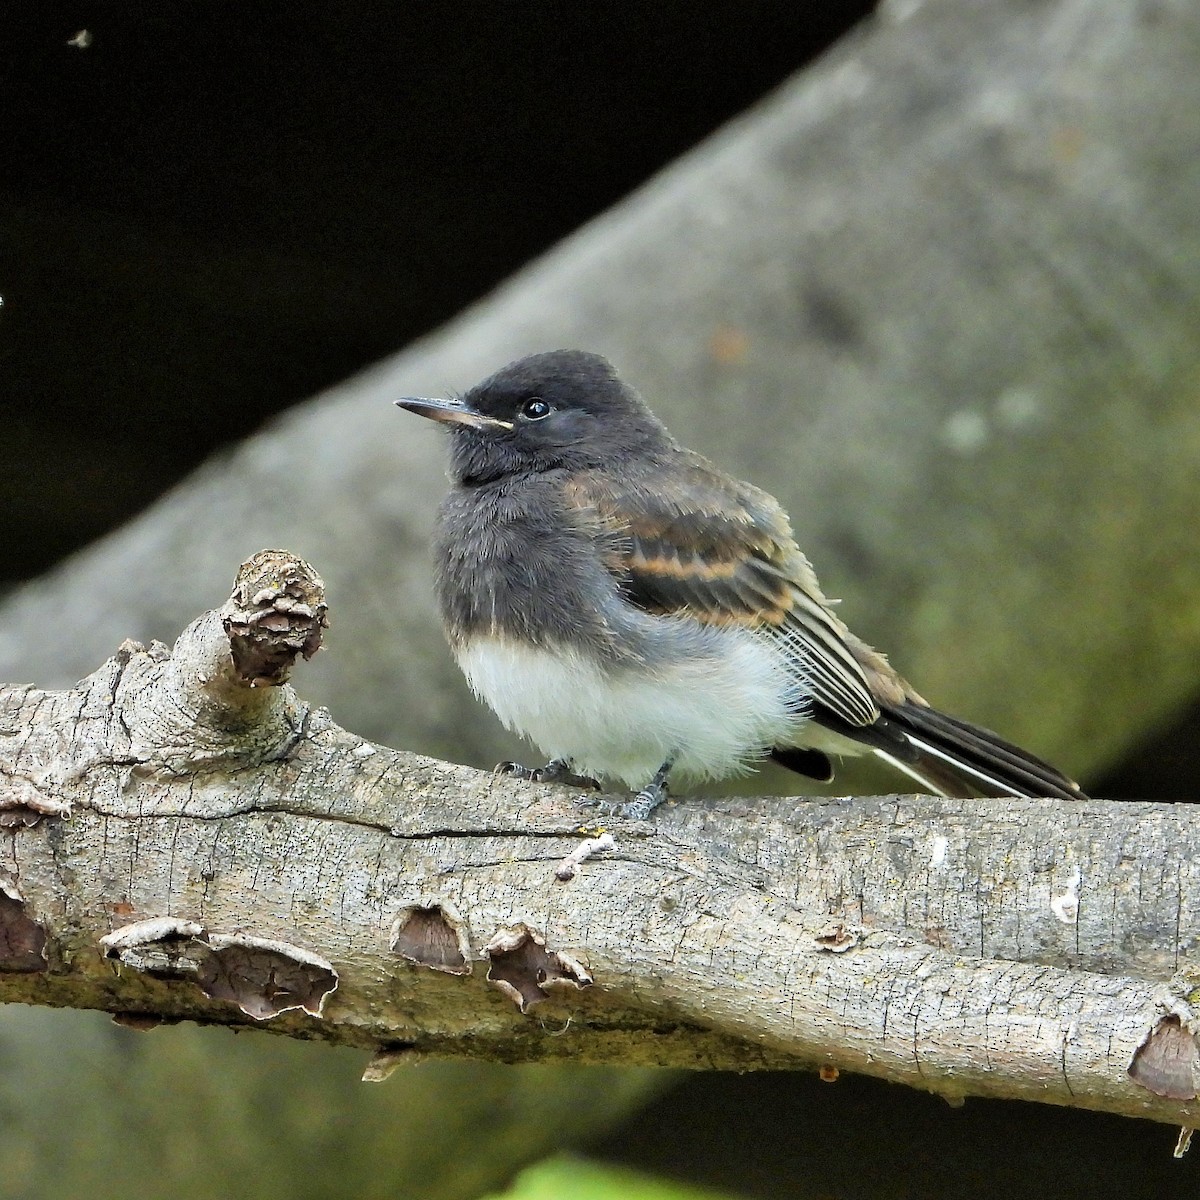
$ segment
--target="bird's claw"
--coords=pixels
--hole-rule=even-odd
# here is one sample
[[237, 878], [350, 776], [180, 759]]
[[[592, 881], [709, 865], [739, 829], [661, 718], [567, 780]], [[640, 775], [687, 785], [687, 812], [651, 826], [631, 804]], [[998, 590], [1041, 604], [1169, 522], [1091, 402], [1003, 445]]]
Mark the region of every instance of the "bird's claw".
[[666, 785], [651, 785], [641, 791], [629, 801], [608, 800], [595, 797], [579, 797], [574, 803], [579, 807], [595, 809], [601, 816], [633, 821], [646, 821], [667, 797]]
[[600, 791], [600, 785], [594, 778], [574, 773], [571, 769], [570, 764], [564, 760], [554, 760], [542, 767], [530, 768], [509, 759], [498, 764], [494, 769], [494, 774], [506, 776], [539, 783], [556, 783], [596, 791]]
[[574, 803], [576, 807], [593, 810], [602, 817], [620, 817], [625, 807], [623, 802], [604, 799], [594, 796], [583, 796], [575, 799]]
[[622, 816], [626, 819], [640, 821], [646, 821], [655, 810], [667, 799], [668, 789], [665, 783], [656, 781], [640, 791], [632, 800], [622, 806]]
[[[664, 763], [651, 782], [628, 801], [607, 800], [594, 795], [575, 799], [575, 806], [594, 810], [603, 816], [635, 821], [645, 821], [668, 797], [666, 778], [671, 765], [670, 761]], [[530, 768], [510, 760], [503, 761], [494, 768], [494, 774], [540, 783], [556, 783], [585, 789], [592, 792], [600, 792], [600, 785], [595, 779], [575, 773], [567, 759], [554, 759], [541, 768]]]
[[534, 769], [525, 766], [515, 761], [506, 760], [496, 764], [492, 774], [520, 779], [533, 782], [536, 773]]

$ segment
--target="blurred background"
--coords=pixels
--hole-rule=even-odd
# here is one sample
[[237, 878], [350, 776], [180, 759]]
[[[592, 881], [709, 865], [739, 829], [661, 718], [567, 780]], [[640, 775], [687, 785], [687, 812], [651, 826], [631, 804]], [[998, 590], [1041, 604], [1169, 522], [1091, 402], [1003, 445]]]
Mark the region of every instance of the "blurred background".
[[[855, 3], [659, 5], [421, 6], [366, 1], [350, 6], [130, 2], [28, 5], [5, 15], [0, 33], [3, 169], [0, 173], [0, 545], [0, 635], [6, 681], [59, 686], [99, 663], [121, 638], [73, 616], [44, 654], [31, 646], [23, 613], [65, 596], [92, 570], [146, 600], [160, 584], [120, 568], [133, 534], [84, 550], [146, 509], [142, 531], [194, 493], [208, 510], [258, 468], [236, 446], [288, 409], [429, 334], [784, 83], [845, 35], [864, 42], [920, 6]], [[663, 1180], [739, 1196], [1007, 1196], [1039, 1186], [1073, 1197], [1195, 1195], [1196, 1161], [1172, 1162], [1173, 1131], [1135, 1122], [979, 1100], [962, 1109], [866, 1078], [694, 1075], [457, 1063], [414, 1068], [375, 1088], [359, 1085], [360, 1057], [316, 1046], [184, 1027], [137, 1035], [97, 1015], [7, 1008], [0, 1015], [0, 1197], [213, 1196], [256, 1194], [473, 1197], [507, 1186], [516, 1171], [569, 1147], [587, 1159], [557, 1159], [515, 1184], [521, 1196], [688, 1196]], [[1033, 692], [1056, 687], [1035, 720], [1015, 687], [1000, 700], [971, 692], [928, 646], [985, 602], [917, 596], [922, 625], [882, 603], [879, 578], [900, 579], [869, 539], [895, 542], [894, 526], [871, 509], [871, 470], [856, 468], [832, 525], [818, 525], [805, 547], [860, 634], [882, 643], [921, 689], [932, 675], [962, 710], [1063, 759], [1096, 796], [1185, 799], [1197, 794], [1197, 609], [1163, 600], [1164, 643], [1144, 650], [1133, 586], [1113, 591], [1074, 628], [1025, 614], [1025, 638], [997, 643], [995, 672], [1015, 668]], [[779, 397], [752, 374], [755, 341], [819, 341], [842, 358], [900, 357], [885, 321], [850, 316], [834, 291], [805, 286], [803, 338], [770, 307], [710, 305], [693, 347], [661, 351], [673, 374], [702, 385], [663, 401], [680, 435], [782, 495], [803, 528], [779, 431], [825, 429], [818, 415], [849, 403], [844, 373], [789, 370]], [[1196, 399], [1197, 364], [1098, 321], [1082, 281], [1083, 379], [1101, 363], [1109, 381], [1018, 454], [1047, 481], [1099, 422], [1119, 447], [1158, 410], [1163, 444], [1192, 453], [1178, 433]], [[930, 503], [927, 541], [957, 545], [984, 538], [969, 497], [990, 485], [970, 449], [985, 427], [1021, 426], [1029, 395], [1009, 388], [995, 410], [945, 408], [977, 364], [941, 363], [934, 383], [916, 373], [895, 412], [937, 412], [941, 467], [911, 467], [906, 504]], [[484, 764], [513, 749], [467, 699], [434, 637], [420, 636], [424, 716], [403, 720], [393, 664], [373, 680], [388, 702], [329, 701], [343, 724], [392, 744]], [[392, 522], [397, 573], [420, 580], [431, 491], [424, 484], [436, 438], [404, 446], [398, 429], [389, 469], [421, 481], [392, 501], [403, 513], [341, 522], [337, 532], [378, 557], [377, 532]], [[1199, 324], [1195, 225], [1179, 220], [1193, 257], [1113, 260], [1113, 272], [1167, 279], [1158, 292]], [[334, 592], [334, 635], [326, 660], [377, 657], [344, 631], [389, 602], [357, 594], [327, 557], [312, 555]], [[1056, 577], [1044, 547], [1071, 533], [1073, 476], [1027, 537], [1039, 547], [1039, 589], [1080, 587], [1079, 571]], [[1196, 511], [1175, 495], [1161, 534], [1135, 534], [1152, 563], [1187, 561]], [[194, 577], [205, 585], [184, 618], [217, 601], [243, 555], [235, 537], [217, 553], [196, 543]], [[1137, 681], [1095, 666], [1074, 692], [1060, 653], [1099, 642], [1127, 648]], [[434, 341], [399, 368], [426, 390], [468, 387]], [[580, 300], [578, 328], [619, 349], [620, 280], [600, 301]], [[897, 58], [897, 76], [912, 72], [910, 124], [939, 128], [952, 117], [920, 83], [921, 61]], [[1106, 197], [1122, 167], [1086, 157], [1072, 185]], [[620, 364], [640, 386], [655, 382], [653, 327]], [[174, 610], [156, 599], [155, 621], [123, 616], [123, 635], [173, 637]], [[897, 322], [922, 306], [869, 277], [864, 286]], [[1195, 204], [1195, 163], [1162, 154], [1159, 169]], [[558, 332], [529, 320], [492, 367]], [[1010, 217], [1026, 259], [1043, 253], [1029, 208]], [[839, 149], [819, 143], [802, 168], [814, 193]], [[1051, 28], [1089, 20], [1087, 4], [1047, 4]], [[746, 420], [757, 395], [787, 416], [787, 426]], [[902, 280], [909, 261], [877, 254], [864, 269]], [[187, 540], [173, 534], [167, 571], [189, 577]], [[151, 505], [206, 460], [197, 490]], [[996, 5], [995, 28], [1022, 28], [1025, 7]], [[1080, 95], [1092, 79], [1083, 53], [1063, 78]], [[930, 236], [910, 248], [926, 270], [945, 250]], [[1156, 389], [1170, 386], [1183, 416], [1169, 425]], [[805, 782], [774, 774], [751, 790], [804, 789]], [[857, 86], [844, 67], [829, 88], [854, 100]], [[427, 587], [391, 592], [425, 613]], [[1105, 529], [1117, 540], [1132, 517], [1119, 505]], [[1195, 21], [1173, 54], [1199, 56]], [[1035, 504], [1025, 481], [1008, 489], [1009, 505]], [[1162, 4], [1138, 9], [1146, 26], [1179, 8]], [[313, 677], [317, 699], [340, 695], [328, 674]], [[1080, 159], [1068, 127], [1056, 163]], [[1093, 223], [1086, 240], [1125, 244]], [[1111, 371], [1108, 345], [1119, 344], [1125, 373]], [[1124, 486], [1119, 465], [1109, 467], [1108, 496]], [[358, 479], [342, 465], [321, 474]], [[1032, 170], [1017, 154], [1005, 170]]]

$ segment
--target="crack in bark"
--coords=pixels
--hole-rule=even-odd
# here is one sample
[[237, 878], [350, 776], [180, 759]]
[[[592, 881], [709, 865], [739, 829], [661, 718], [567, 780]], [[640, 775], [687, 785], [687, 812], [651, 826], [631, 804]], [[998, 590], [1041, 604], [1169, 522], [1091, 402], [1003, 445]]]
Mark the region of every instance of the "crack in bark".
[[[466, 827], [441, 826], [430, 829], [404, 829], [393, 824], [349, 813], [322, 812], [282, 803], [258, 803], [224, 809], [218, 812], [188, 811], [191, 799], [178, 806], [157, 806], [150, 812], [124, 811], [96, 801], [80, 801], [81, 806], [102, 816], [124, 821], [172, 820], [217, 823], [232, 819], [268, 815], [285, 815], [305, 820], [361, 828], [385, 834], [398, 841], [415, 842], [437, 840], [513, 838], [578, 839], [590, 830], [568, 822], [555, 830], [509, 824], [492, 826]], [[645, 832], [630, 831], [633, 836], [648, 837]], [[253, 769], [242, 766], [241, 771]]]
[[1069, 1096], [1074, 1100], [1075, 1092], [1070, 1082], [1068, 1070], [1068, 1045], [1072, 1038], [1072, 1028], [1069, 1027], [1063, 1034], [1061, 1060], [1061, 1074], [1064, 1086]]

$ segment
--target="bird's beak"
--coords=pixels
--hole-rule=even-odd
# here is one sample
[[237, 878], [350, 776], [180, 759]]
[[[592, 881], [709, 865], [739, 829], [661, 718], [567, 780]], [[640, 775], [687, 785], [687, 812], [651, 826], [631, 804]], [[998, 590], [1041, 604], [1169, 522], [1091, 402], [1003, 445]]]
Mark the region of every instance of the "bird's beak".
[[396, 405], [406, 410], [443, 423], [463, 425], [483, 429], [495, 428], [509, 430], [513, 429], [513, 424], [481, 413], [459, 399], [442, 399], [407, 397], [395, 401]]

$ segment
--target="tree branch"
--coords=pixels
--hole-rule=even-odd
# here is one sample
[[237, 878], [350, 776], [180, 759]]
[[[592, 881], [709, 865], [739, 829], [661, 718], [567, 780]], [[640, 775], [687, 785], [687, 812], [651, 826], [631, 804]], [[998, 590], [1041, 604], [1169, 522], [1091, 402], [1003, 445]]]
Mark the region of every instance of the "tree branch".
[[229, 604], [194, 621], [171, 650], [129, 644], [73, 690], [0, 689], [0, 822], [11, 841], [0, 874], [0, 999], [105, 1009], [132, 1023], [184, 1019], [248, 1025], [374, 1049], [372, 1078], [419, 1054], [746, 1068], [832, 1064], [947, 1094], [1021, 1097], [1189, 1124], [1199, 1121], [1192, 994], [1200, 832], [1185, 810], [1163, 805], [938, 799], [913, 796], [835, 800], [686, 801], [663, 812], [657, 827], [626, 822], [579, 850], [597, 831], [568, 790], [524, 784], [369, 744], [304, 703], [285, 682], [294, 658], [316, 651], [325, 614], [320, 579], [296, 556], [266, 551], [245, 565]]

